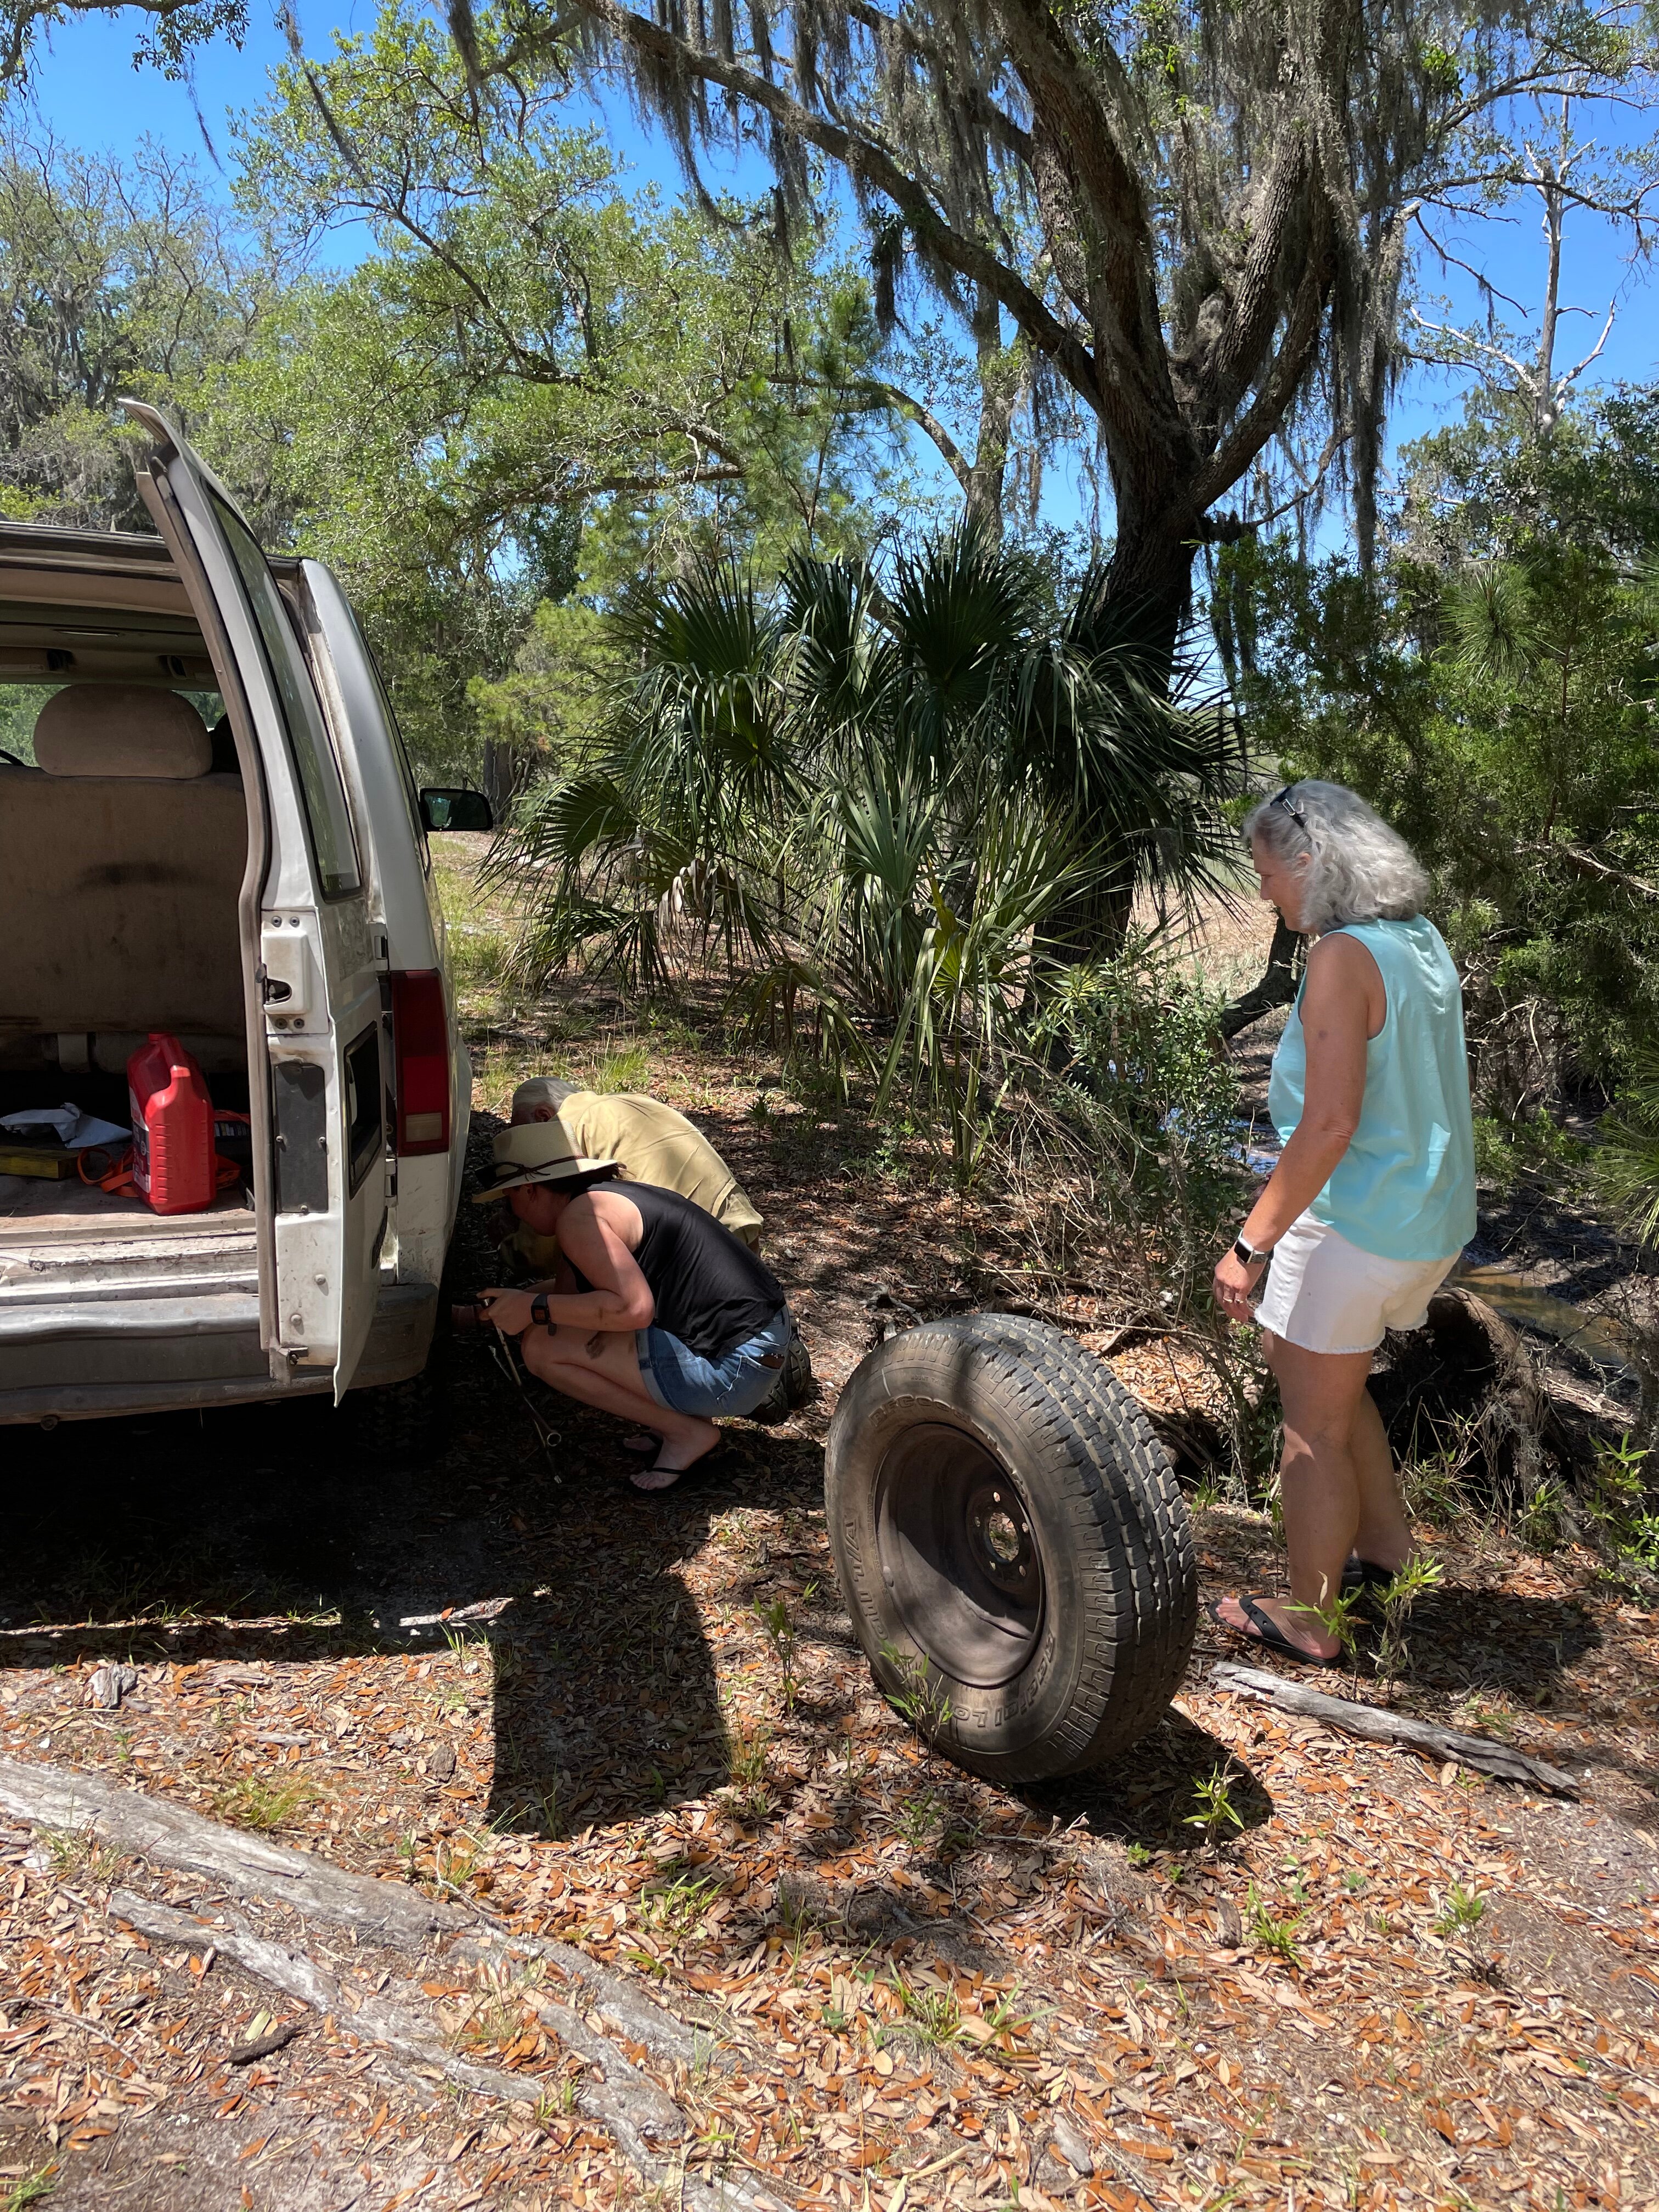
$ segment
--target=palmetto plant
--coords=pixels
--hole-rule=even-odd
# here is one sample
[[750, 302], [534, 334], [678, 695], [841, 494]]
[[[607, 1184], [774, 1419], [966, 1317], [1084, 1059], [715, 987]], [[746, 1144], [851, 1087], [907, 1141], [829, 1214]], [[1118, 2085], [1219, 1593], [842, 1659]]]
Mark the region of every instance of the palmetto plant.
[[501, 865], [528, 894], [521, 959], [538, 969], [579, 959], [613, 969], [635, 988], [662, 982], [682, 961], [720, 961], [750, 1018], [840, 1071], [861, 1062], [884, 1097], [900, 1086], [925, 1100], [964, 1176], [971, 1171], [993, 1100], [1064, 964], [1118, 949], [1139, 890], [1180, 902], [1207, 879], [1228, 836], [1218, 806], [1237, 766], [1232, 732], [1214, 706], [1192, 705], [1106, 604], [1099, 575], [1089, 575], [1057, 623], [1034, 564], [996, 545], [970, 520], [902, 556], [884, 583], [866, 567], [797, 556], [769, 593], [737, 564], [709, 560], [624, 604], [612, 618], [621, 675], [589, 755], [571, 773], [530, 794]]

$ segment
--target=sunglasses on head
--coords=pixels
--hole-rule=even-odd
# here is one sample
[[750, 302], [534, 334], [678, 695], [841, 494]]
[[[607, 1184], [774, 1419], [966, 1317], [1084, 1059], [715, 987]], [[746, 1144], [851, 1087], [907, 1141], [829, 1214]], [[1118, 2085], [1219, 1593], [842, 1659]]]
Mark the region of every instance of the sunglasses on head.
[[1304, 817], [1291, 799], [1291, 793], [1294, 787], [1287, 785], [1276, 793], [1268, 803], [1270, 806], [1282, 807], [1291, 817], [1304, 834], [1308, 834], [1308, 826]]

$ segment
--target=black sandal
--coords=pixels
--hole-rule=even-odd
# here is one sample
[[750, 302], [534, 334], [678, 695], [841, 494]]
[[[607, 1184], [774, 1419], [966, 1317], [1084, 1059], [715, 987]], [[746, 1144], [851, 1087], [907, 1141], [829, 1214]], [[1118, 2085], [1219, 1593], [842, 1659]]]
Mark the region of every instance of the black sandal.
[[[638, 1496], [647, 1498], [664, 1497], [681, 1492], [702, 1477], [710, 1466], [722, 1457], [726, 1449], [724, 1437], [685, 1468], [676, 1470], [665, 1468], [654, 1461], [650, 1468], [638, 1470], [629, 1477], [629, 1486]], [[675, 1473], [677, 1479], [669, 1484], [649, 1486], [641, 1480], [640, 1476], [655, 1473]]]
[[1367, 1620], [1378, 1626], [1382, 1620], [1381, 1596], [1395, 1582], [1397, 1571], [1352, 1553], [1344, 1565], [1339, 1592], [1344, 1597], [1358, 1593], [1359, 1600], [1357, 1610]]
[[1255, 1596], [1240, 1593], [1237, 1601], [1252, 1626], [1248, 1630], [1224, 1618], [1219, 1612], [1219, 1601], [1212, 1602], [1207, 1609], [1218, 1625], [1242, 1641], [1259, 1645], [1302, 1662], [1330, 1668], [1343, 1664], [1343, 1652], [1328, 1656], [1309, 1652], [1289, 1639], [1258, 1604]]

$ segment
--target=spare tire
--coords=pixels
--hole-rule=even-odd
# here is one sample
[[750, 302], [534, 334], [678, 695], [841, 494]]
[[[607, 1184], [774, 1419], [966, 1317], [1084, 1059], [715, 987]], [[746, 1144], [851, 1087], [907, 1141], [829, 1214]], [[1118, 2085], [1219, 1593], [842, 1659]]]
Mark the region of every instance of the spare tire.
[[923, 1324], [890, 1338], [863, 1360], [842, 1392], [830, 1432], [826, 1463], [827, 1522], [842, 1595], [879, 1686], [951, 1759], [993, 1779], [1017, 1784], [1085, 1770], [1128, 1747], [1155, 1725], [1183, 1675], [1195, 1632], [1198, 1589], [1192, 1529], [1167, 1456], [1144, 1414], [1102, 1362], [1057, 1329], [1017, 1316], [980, 1314]]

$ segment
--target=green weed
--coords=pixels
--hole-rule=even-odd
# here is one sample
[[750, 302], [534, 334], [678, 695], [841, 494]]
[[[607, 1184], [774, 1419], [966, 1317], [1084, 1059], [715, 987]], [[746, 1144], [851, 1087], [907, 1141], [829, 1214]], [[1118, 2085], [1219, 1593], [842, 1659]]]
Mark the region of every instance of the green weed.
[[1376, 1671], [1387, 1692], [1404, 1671], [1409, 1661], [1409, 1647], [1405, 1634], [1406, 1626], [1416, 1601], [1426, 1591], [1440, 1585], [1444, 1577], [1439, 1561], [1419, 1555], [1396, 1573], [1388, 1585], [1377, 1593], [1377, 1601], [1383, 1620], [1376, 1655]]
[[954, 1711], [941, 1680], [934, 1675], [926, 1658], [909, 1656], [890, 1643], [883, 1643], [882, 1657], [900, 1679], [899, 1686], [888, 1689], [889, 1702], [900, 1715], [932, 1747], [951, 1724]]
[[758, 1725], [728, 1744], [728, 1774], [739, 1808], [754, 1819], [763, 1818], [771, 1810], [772, 1800], [767, 1780], [767, 1759], [772, 1731]]
[[317, 1793], [311, 1783], [300, 1779], [279, 1783], [269, 1782], [258, 1776], [247, 1776], [222, 1790], [214, 1802], [219, 1817], [234, 1826], [257, 1832], [270, 1832], [289, 1825], [299, 1812], [315, 1799]]
[[1651, 1510], [1644, 1470], [1650, 1449], [1634, 1445], [1627, 1430], [1617, 1445], [1599, 1443], [1587, 1506], [1590, 1522], [1605, 1551], [1617, 1562], [1650, 1575], [1659, 1573], [1659, 1513]]
[[1454, 1882], [1448, 1891], [1444, 1905], [1432, 1924], [1434, 1932], [1443, 1936], [1471, 1933], [1478, 1927], [1486, 1912], [1485, 1899], [1478, 1893], [1466, 1889], [1461, 1883]]
[[1206, 1845], [1213, 1850], [1221, 1836], [1229, 1830], [1241, 1831], [1244, 1821], [1231, 1797], [1224, 1764], [1217, 1765], [1206, 1780], [1194, 1784], [1194, 1795], [1199, 1809], [1186, 1817], [1184, 1824], [1201, 1830]]
[[945, 2047], [957, 2040], [961, 2032], [961, 2008], [952, 1990], [912, 1984], [896, 1968], [890, 1977], [890, 1984], [899, 2001], [904, 2020], [916, 2038], [930, 2047]]
[[526, 2025], [526, 1992], [537, 1977], [533, 1969], [488, 1973], [477, 1999], [450, 2039], [454, 2046], [461, 2050], [505, 2049], [515, 2040]]
[[985, 2014], [986, 2023], [994, 2037], [1017, 2036], [1031, 2024], [1036, 2014], [1018, 2009], [1019, 1991], [1018, 1988], [999, 1997], [992, 2009]]
[[55, 1878], [62, 1883], [81, 1879], [100, 1886], [113, 1880], [121, 1863], [121, 1853], [90, 1828], [77, 1830], [40, 1830], [37, 1838], [46, 1855]]
[[14, 2181], [0, 2203], [0, 2212], [25, 2212], [27, 2208], [40, 2203], [55, 2189], [59, 2169], [55, 2163], [35, 2169]]
[[1270, 1912], [1253, 1884], [1247, 1892], [1248, 1929], [1251, 1941], [1261, 1948], [1274, 1953], [1294, 1968], [1302, 1962], [1295, 1936], [1302, 1917], [1300, 1911], [1283, 1918], [1275, 1918]]
[[931, 1790], [923, 1790], [921, 1794], [901, 1801], [895, 1823], [898, 1833], [912, 1849], [920, 1849], [932, 1838], [939, 1826], [946, 1808], [943, 1802]]
[[648, 1930], [672, 1940], [679, 1940], [699, 1927], [720, 1890], [720, 1881], [714, 1876], [699, 1876], [684, 1868], [672, 1871], [666, 1869], [655, 1880], [647, 1883], [640, 1894], [640, 1918]]
[[579, 2084], [579, 2075], [574, 2071], [560, 2075], [551, 2088], [544, 2091], [538, 2099], [532, 2111], [538, 2124], [545, 2127], [550, 2121], [568, 2117], [574, 2111]]
[[1550, 1557], [1559, 1547], [1563, 1531], [1563, 1510], [1566, 1498], [1562, 1484], [1553, 1477], [1540, 1481], [1528, 1501], [1516, 1523], [1516, 1534], [1526, 1548], [1540, 1557]]
[[768, 1601], [756, 1600], [754, 1610], [778, 1660], [781, 1674], [785, 1712], [793, 1711], [799, 1686], [794, 1671], [796, 1631], [787, 1607], [781, 1595]]

